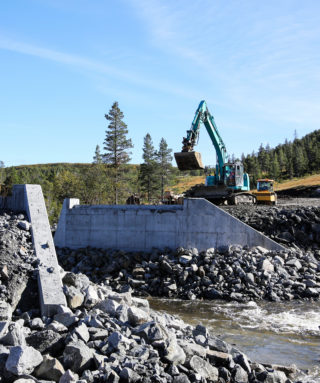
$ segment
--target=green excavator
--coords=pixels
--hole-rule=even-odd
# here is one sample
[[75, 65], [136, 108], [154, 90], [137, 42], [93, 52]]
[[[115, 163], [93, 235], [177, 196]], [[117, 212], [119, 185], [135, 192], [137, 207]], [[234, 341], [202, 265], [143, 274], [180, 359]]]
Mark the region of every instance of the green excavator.
[[256, 197], [250, 191], [250, 183], [248, 174], [244, 172], [243, 163], [239, 160], [232, 162], [228, 161], [228, 157], [225, 145], [219, 133], [213, 117], [209, 111], [205, 101], [201, 101], [196, 111], [190, 130], [187, 130], [187, 136], [183, 138], [183, 144], [182, 151], [174, 154], [177, 165], [180, 171], [191, 170], [204, 169], [201, 158], [201, 154], [193, 150], [198, 141], [201, 123], [203, 123], [208, 133], [216, 152], [217, 161], [215, 174], [206, 176], [205, 184], [195, 186], [186, 192], [185, 196], [189, 197], [204, 198], [216, 204], [231, 204], [235, 205], [242, 204], [256, 204]]

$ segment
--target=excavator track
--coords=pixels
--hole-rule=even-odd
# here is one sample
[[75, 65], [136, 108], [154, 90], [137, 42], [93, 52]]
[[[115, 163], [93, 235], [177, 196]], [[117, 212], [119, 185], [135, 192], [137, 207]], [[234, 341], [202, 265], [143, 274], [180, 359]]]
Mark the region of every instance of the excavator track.
[[231, 195], [228, 200], [228, 204], [235, 205], [252, 205], [257, 204], [257, 199], [253, 194], [249, 193], [235, 193]]
[[217, 205], [253, 205], [257, 203], [256, 196], [249, 192], [241, 192], [235, 193], [231, 190], [222, 186], [219, 187], [215, 186], [206, 186], [203, 184], [197, 184], [185, 192], [184, 195], [185, 197], [198, 198], [203, 198]]

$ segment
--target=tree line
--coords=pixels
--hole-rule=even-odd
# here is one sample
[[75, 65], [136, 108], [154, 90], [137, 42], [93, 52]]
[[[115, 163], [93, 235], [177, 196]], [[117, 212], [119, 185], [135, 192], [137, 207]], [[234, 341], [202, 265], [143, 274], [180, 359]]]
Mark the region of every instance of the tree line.
[[300, 139], [296, 135], [292, 143], [286, 139], [284, 144], [279, 144], [273, 149], [268, 145], [264, 146], [261, 144], [258, 151], [246, 156], [242, 155], [242, 160], [245, 169], [249, 174], [254, 184], [258, 178], [266, 177], [274, 179], [278, 181], [300, 177], [320, 171], [320, 130], [316, 130]]
[[5, 168], [4, 163], [0, 160], [0, 186], [2, 185], [2, 193], [9, 192], [12, 185], [23, 183], [36, 183], [42, 186], [51, 223], [56, 221], [60, 213], [61, 206], [64, 199], [70, 197], [78, 197], [83, 204], [123, 204], [130, 195], [136, 195], [140, 197], [142, 203], [158, 202], [163, 199], [164, 191], [173, 183], [175, 178], [179, 173], [171, 164], [172, 159], [171, 152], [164, 137], [160, 141], [158, 151], [154, 147], [151, 136], [148, 132], [144, 138], [142, 163], [138, 165], [129, 164], [133, 144], [128, 135], [128, 129], [123, 120], [124, 116], [117, 102], [114, 102], [109, 112], [105, 117], [108, 123], [103, 144], [103, 151], [97, 144], [91, 164], [68, 164], [64, 163], [39, 165], [19, 166]]

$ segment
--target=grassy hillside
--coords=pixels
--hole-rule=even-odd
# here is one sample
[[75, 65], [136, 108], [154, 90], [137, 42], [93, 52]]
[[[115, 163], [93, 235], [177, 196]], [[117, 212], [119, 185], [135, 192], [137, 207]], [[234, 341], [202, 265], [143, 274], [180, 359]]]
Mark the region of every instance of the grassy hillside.
[[295, 179], [285, 181], [280, 183], [276, 183], [276, 187], [275, 185], [276, 190], [284, 190], [301, 186], [320, 186], [320, 174], [316, 174], [308, 176], [299, 178], [293, 178]]
[[176, 194], [181, 194], [195, 185], [198, 184], [204, 183], [205, 179], [205, 178], [204, 174], [203, 176], [178, 176], [175, 181], [175, 183], [171, 186], [171, 190]]
[[[50, 220], [52, 224], [57, 221], [64, 198], [71, 197], [79, 198], [82, 204], [108, 204], [112, 203], [112, 187], [114, 180], [112, 173], [112, 169], [106, 165], [97, 165], [81, 163], [56, 163], [52, 164], [25, 165], [0, 169], [0, 192], [5, 193], [10, 192], [10, 187], [14, 184], [21, 184], [25, 183], [40, 184], [42, 187]], [[139, 165], [124, 165], [121, 178], [121, 188], [120, 203], [123, 204], [130, 195], [135, 194], [142, 196], [142, 202], [146, 202], [140, 187], [139, 178]], [[179, 195], [197, 184], [203, 184], [205, 180], [205, 175], [199, 175], [200, 171], [191, 176], [190, 174], [182, 173], [176, 168], [172, 167], [169, 183], [168, 183], [165, 190], [170, 190]], [[276, 183], [276, 190], [282, 190], [292, 188], [299, 186], [309, 186], [320, 185], [320, 173], [299, 178], [295, 178], [278, 183]], [[156, 196], [151, 203], [158, 203], [160, 200], [160, 196]], [[251, 184], [253, 190], [256, 184]]]
[[[283, 190], [293, 188], [300, 186], [320, 186], [320, 174], [316, 174], [298, 178], [293, 179], [275, 183], [275, 190]], [[187, 176], [181, 177], [177, 177], [175, 184], [171, 188], [172, 191], [177, 194], [180, 194], [187, 190], [193, 186], [199, 184], [204, 183], [205, 176]], [[254, 189], [256, 185], [251, 185], [251, 188]]]

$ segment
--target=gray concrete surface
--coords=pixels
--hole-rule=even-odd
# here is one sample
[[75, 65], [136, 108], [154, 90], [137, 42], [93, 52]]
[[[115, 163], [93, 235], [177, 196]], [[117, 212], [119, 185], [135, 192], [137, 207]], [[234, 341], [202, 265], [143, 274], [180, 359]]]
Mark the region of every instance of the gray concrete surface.
[[62, 208], [60, 213], [59, 220], [59, 230], [57, 230], [55, 234], [54, 239], [55, 244], [58, 243], [65, 243], [66, 239], [65, 237], [66, 235], [66, 218], [68, 211], [74, 207], [72, 206], [79, 205], [79, 199], [72, 198], [68, 198], [64, 200]]
[[12, 196], [6, 199], [1, 199], [2, 206], [14, 211], [26, 213], [32, 226], [32, 236], [35, 253], [39, 261], [38, 284], [39, 288], [40, 304], [42, 315], [49, 316], [54, 315], [60, 305], [66, 305], [66, 300], [62, 289], [62, 285], [57, 258], [47, 214], [45, 203], [40, 185], [14, 185]]
[[125, 206], [99, 205], [93, 206], [77, 205], [77, 200], [73, 199], [64, 203], [54, 240], [56, 246], [74, 248], [90, 247], [121, 249], [127, 251], [149, 251], [153, 248], [173, 248], [182, 247], [186, 248], [195, 247], [199, 250], [233, 244], [247, 245], [251, 247], [259, 245], [271, 250], [280, 250], [285, 249], [280, 245], [206, 200], [202, 199], [185, 199], [183, 205], [141, 206], [123, 205]]

